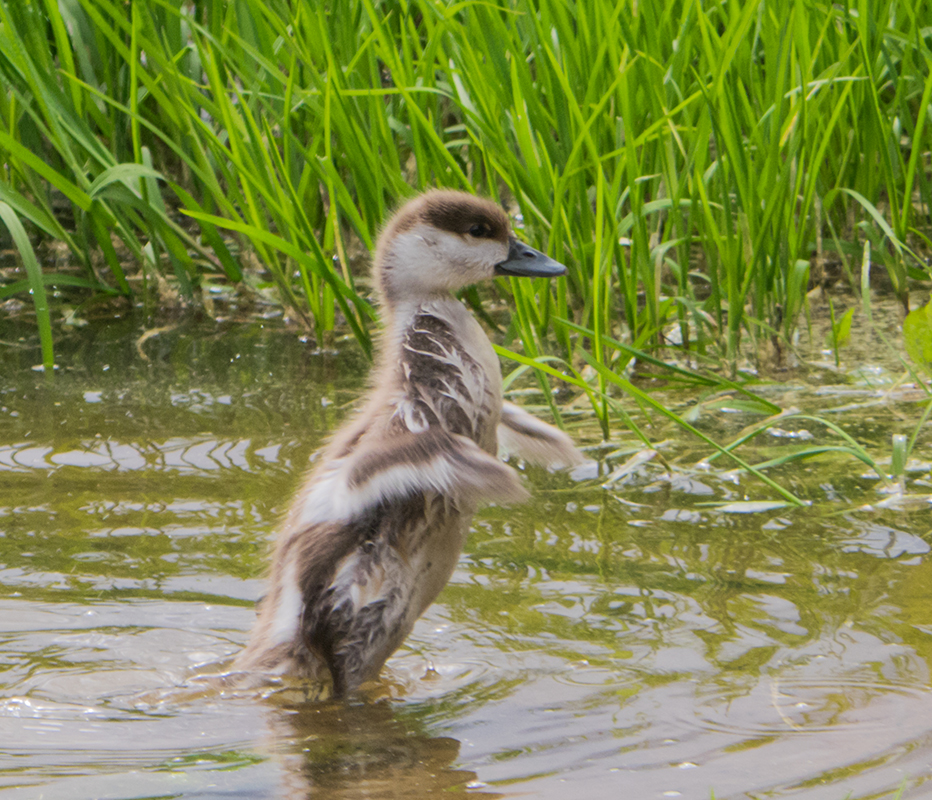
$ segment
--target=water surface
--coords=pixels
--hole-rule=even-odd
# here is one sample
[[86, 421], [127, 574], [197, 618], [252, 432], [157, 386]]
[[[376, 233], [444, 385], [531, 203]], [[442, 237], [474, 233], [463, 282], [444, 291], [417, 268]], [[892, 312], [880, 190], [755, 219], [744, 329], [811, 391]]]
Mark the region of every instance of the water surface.
[[[932, 566], [929, 505], [891, 502], [861, 463], [833, 455], [776, 470], [773, 475], [813, 504], [803, 509], [743, 506], [744, 501], [775, 500], [772, 491], [717, 461], [707, 470], [697, 463], [708, 452], [653, 420], [661, 455], [605, 480], [641, 446], [627, 433], [591, 455], [606, 458], [570, 475], [525, 469], [535, 500], [517, 509], [490, 508], [480, 513], [456, 575], [363, 703], [304, 703], [294, 697], [218, 692], [192, 678], [223, 666], [245, 643], [259, 595], [267, 543], [316, 447], [347, 413], [364, 384], [368, 364], [350, 347], [319, 354], [278, 321], [175, 321], [140, 343], [141, 325], [130, 316], [121, 327], [91, 324], [61, 335], [54, 381], [32, 368], [41, 358], [21, 326], [0, 325], [0, 735], [0, 788], [5, 798], [435, 798], [450, 790], [490, 797], [775, 798], [859, 798], [928, 796], [932, 769]], [[888, 452], [891, 432], [911, 433], [918, 416], [915, 390], [898, 383], [898, 367], [869, 358], [877, 346], [862, 343], [864, 355], [793, 371], [760, 391], [782, 405], [821, 411], [879, 454]], [[696, 424], [722, 441], [761, 418], [722, 398], [704, 398]], [[745, 453], [760, 461], [806, 443], [838, 441], [817, 425], [792, 421]], [[930, 436], [922, 433], [905, 487], [912, 496], [930, 494]], [[591, 422], [569, 419], [574, 436], [595, 446]]]

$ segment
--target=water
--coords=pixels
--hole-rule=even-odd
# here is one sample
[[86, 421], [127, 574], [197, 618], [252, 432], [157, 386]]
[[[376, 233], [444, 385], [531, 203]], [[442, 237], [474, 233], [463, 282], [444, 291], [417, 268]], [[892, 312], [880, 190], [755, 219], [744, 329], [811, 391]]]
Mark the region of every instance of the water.
[[[195, 676], [222, 668], [245, 643], [259, 595], [266, 545], [310, 457], [362, 388], [368, 366], [352, 351], [317, 354], [274, 320], [174, 322], [137, 346], [141, 328], [131, 317], [119, 327], [91, 324], [61, 335], [54, 382], [31, 368], [41, 359], [20, 326], [0, 325], [0, 660], [0, 791], [13, 798], [435, 798], [448, 789], [485, 797], [590, 798], [857, 798], [929, 796], [932, 773], [932, 621], [929, 503], [891, 502], [861, 463], [839, 455], [780, 468], [773, 474], [813, 505], [754, 511], [740, 502], [775, 499], [771, 490], [715, 461], [711, 470], [696, 466], [705, 450], [655, 420], [652, 431], [668, 464], [648, 459], [603, 490], [604, 478], [639, 448], [632, 436], [620, 435], [610, 460], [569, 475], [527, 469], [535, 501], [517, 509], [490, 508], [479, 515], [458, 572], [364, 701], [343, 705], [216, 691]], [[792, 372], [763, 392], [782, 405], [814, 409], [851, 431], [877, 455], [889, 452], [890, 433], [911, 433], [918, 416], [915, 390], [897, 384], [898, 367], [876, 362], [877, 347], [868, 343], [846, 356], [838, 373], [829, 364]], [[756, 462], [813, 442], [839, 443], [816, 424], [788, 421], [781, 434], [765, 436], [744, 452]], [[709, 401], [696, 423], [722, 441], [761, 417]], [[906, 488], [913, 496], [931, 493], [929, 433], [918, 444]], [[596, 443], [590, 424], [575, 425], [575, 436]]]

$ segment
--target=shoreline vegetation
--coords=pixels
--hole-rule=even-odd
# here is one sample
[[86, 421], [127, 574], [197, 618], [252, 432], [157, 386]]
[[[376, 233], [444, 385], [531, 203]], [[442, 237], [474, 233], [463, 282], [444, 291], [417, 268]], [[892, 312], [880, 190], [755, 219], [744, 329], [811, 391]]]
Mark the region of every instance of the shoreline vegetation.
[[[81, 303], [122, 295], [151, 310], [171, 294], [197, 306], [220, 283], [275, 299], [323, 345], [344, 330], [370, 355], [374, 317], [365, 264], [382, 222], [405, 197], [434, 185], [480, 193], [503, 203], [530, 242], [569, 266], [570, 276], [551, 283], [500, 281], [491, 297], [468, 291], [463, 298], [487, 321], [497, 298], [514, 308], [499, 352], [518, 363], [512, 379], [531, 370], [559, 420], [548, 379], [557, 378], [587, 396], [604, 437], [622, 423], [650, 442], [617, 399], [624, 393], [755, 473], [788, 502], [800, 502], [735, 451], [788, 412], [749, 392], [747, 365], [780, 367], [792, 360], [799, 331], [809, 324], [810, 296], [827, 294], [835, 359], [850, 332], [853, 309], [837, 313], [830, 296], [834, 284], [852, 293], [870, 325], [872, 285], [893, 293], [904, 313], [904, 374], [924, 388], [932, 367], [932, 305], [910, 305], [910, 290], [929, 289], [932, 185], [932, 2], [770, 2], [761, 0], [650, 2], [467, 2], [350, 0], [334, 5], [268, 0], [0, 0], [0, 248], [15, 250], [19, 266], [3, 272], [0, 300], [32, 298], [46, 372], [54, 363], [52, 291], [67, 292]], [[650, 395], [633, 366], [665, 381], [732, 393], [763, 419], [736, 442], [721, 446]], [[838, 428], [830, 445], [806, 448], [788, 459], [843, 451], [888, 477], [856, 441]], [[894, 448], [892, 464], [904, 463], [932, 409], [927, 389], [914, 431]]]

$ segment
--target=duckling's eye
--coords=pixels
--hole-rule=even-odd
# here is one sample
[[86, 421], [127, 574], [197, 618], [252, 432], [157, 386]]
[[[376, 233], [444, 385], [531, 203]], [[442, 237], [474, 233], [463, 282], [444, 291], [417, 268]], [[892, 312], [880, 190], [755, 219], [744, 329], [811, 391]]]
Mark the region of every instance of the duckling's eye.
[[493, 235], [491, 228], [487, 223], [475, 223], [469, 230], [470, 235], [476, 238], [491, 238]]

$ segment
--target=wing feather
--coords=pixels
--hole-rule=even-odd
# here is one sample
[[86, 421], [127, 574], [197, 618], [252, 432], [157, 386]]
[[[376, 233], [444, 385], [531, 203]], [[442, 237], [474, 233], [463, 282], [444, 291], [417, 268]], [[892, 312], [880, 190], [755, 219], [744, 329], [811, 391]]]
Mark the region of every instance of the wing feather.
[[449, 498], [464, 510], [483, 502], [508, 504], [525, 501], [529, 495], [516, 472], [498, 458], [484, 451], [468, 437], [431, 428], [422, 432], [399, 432], [386, 437], [360, 441], [351, 453], [330, 463], [325, 470], [314, 477], [297, 511], [296, 520], [299, 527], [325, 523], [344, 523], [362, 516], [383, 503], [398, 501], [429, 491]]
[[351, 508], [365, 509], [427, 491], [439, 494], [466, 506], [486, 502], [512, 503], [526, 500], [528, 496], [516, 472], [496, 457], [484, 451], [468, 437], [435, 429], [417, 433], [404, 433], [363, 445], [355, 452], [344, 469], [347, 489], [347, 503]]
[[570, 437], [558, 429], [541, 421], [512, 403], [504, 402], [498, 431], [499, 445], [504, 451], [538, 465], [567, 467], [578, 465], [585, 460], [583, 456], [576, 448]]

